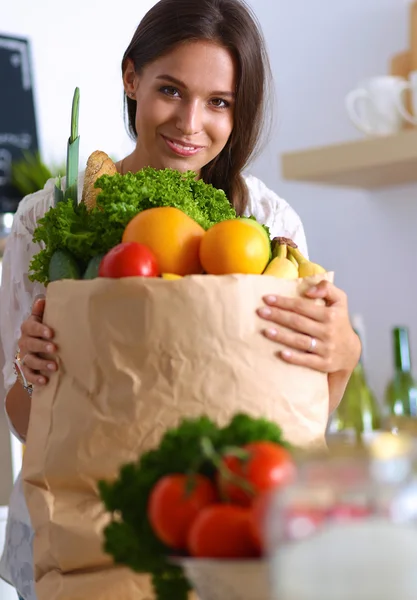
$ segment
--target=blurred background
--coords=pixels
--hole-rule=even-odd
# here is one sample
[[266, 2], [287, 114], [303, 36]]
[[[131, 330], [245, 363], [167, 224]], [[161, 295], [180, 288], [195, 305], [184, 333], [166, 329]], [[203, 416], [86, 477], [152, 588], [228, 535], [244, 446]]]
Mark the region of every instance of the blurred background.
[[[263, 28], [270, 54], [276, 89], [275, 121], [271, 122], [269, 143], [250, 170], [292, 205], [302, 218], [306, 232], [311, 259], [334, 271], [336, 284], [347, 292], [352, 316], [364, 343], [363, 359], [369, 383], [380, 402], [393, 371], [392, 328], [397, 325], [408, 327], [412, 356], [417, 356], [416, 264], [417, 248], [417, 186], [406, 179], [365, 190], [362, 185], [348, 187], [283, 179], [281, 156], [288, 152], [363, 140], [367, 136], [352, 123], [345, 106], [346, 96], [364, 81], [392, 73], [393, 57], [410, 49], [410, 3], [405, 0], [291, 0], [249, 0]], [[51, 0], [14, 0], [3, 5], [0, 26], [0, 201], [2, 236], [6, 237], [17, 203], [22, 196], [29, 166], [38, 175], [31, 180], [61, 171], [64, 164], [73, 90], [80, 87], [80, 169], [92, 151], [100, 148], [117, 160], [132, 150], [132, 144], [124, 128], [122, 105], [121, 58], [139, 21], [152, 4], [151, 0], [94, 3], [75, 0], [63, 11]], [[13, 476], [8, 429], [0, 416], [0, 505], [6, 505]], [[417, 135], [405, 122], [395, 124], [388, 133], [397, 149], [399, 136], [407, 134], [407, 149], [415, 145], [415, 171], [417, 180]], [[24, 151], [39, 151], [40, 164], [30, 166]], [[23, 158], [26, 166], [20, 165], [20, 183], [12, 179], [12, 166]]]

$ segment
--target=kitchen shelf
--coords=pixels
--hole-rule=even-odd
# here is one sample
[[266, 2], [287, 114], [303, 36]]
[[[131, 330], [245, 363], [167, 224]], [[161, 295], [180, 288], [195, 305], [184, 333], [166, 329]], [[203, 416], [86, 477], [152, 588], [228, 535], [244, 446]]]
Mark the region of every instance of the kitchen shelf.
[[286, 153], [282, 154], [282, 174], [285, 180], [304, 182], [314, 182], [328, 185], [350, 187], [364, 189], [373, 189], [417, 182], [417, 128], [402, 131], [395, 135], [373, 138], [368, 138], [356, 141]]

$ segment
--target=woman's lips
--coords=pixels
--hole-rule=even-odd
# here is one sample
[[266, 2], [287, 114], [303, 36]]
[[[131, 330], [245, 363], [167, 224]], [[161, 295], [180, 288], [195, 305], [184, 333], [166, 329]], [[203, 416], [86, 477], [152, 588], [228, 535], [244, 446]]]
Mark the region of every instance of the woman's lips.
[[162, 134], [162, 137], [171, 151], [180, 156], [187, 157], [194, 156], [205, 148], [202, 146], [198, 146], [190, 144], [176, 140], [168, 138]]

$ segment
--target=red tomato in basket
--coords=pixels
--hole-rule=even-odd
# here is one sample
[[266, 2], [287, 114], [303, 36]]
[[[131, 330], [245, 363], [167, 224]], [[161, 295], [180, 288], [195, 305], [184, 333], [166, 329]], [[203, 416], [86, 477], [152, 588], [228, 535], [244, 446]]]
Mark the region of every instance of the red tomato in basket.
[[217, 501], [217, 492], [215, 487], [209, 479], [201, 475], [196, 475], [192, 478], [181, 474], [166, 475], [155, 485], [150, 494], [148, 506], [148, 517], [154, 532], [161, 541], [171, 548], [181, 550], [186, 549], [189, 530], [201, 510]]
[[250, 509], [229, 504], [215, 504], [202, 510], [195, 519], [190, 529], [188, 540], [188, 550], [191, 556], [197, 558], [235, 559], [240, 558], [253, 558], [259, 556], [259, 551], [253, 539], [250, 520]]
[[98, 273], [99, 277], [112, 278], [119, 278], [136, 276], [147, 277], [158, 277], [159, 271], [157, 260], [154, 254], [145, 245], [134, 242], [126, 242], [119, 244], [110, 250], [103, 258], [100, 264]]
[[222, 495], [230, 502], [244, 506], [250, 506], [256, 496], [263, 492], [273, 489], [288, 483], [292, 480], [295, 474], [295, 467], [289, 451], [279, 444], [268, 442], [254, 442], [244, 446], [242, 449], [248, 451], [248, 458], [241, 459], [234, 456], [226, 456], [223, 460], [223, 466], [235, 476], [239, 477], [244, 483], [252, 489], [253, 493], [231, 481], [226, 472], [219, 472], [218, 479], [218, 485]]

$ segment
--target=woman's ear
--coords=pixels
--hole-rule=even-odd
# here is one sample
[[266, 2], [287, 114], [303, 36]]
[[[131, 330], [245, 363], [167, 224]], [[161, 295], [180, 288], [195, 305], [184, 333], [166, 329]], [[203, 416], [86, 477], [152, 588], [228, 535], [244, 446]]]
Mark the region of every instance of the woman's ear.
[[127, 58], [124, 66], [123, 77], [123, 83], [125, 92], [128, 97], [135, 100], [136, 98], [136, 92], [138, 81], [137, 75], [134, 66], [133, 59]]

